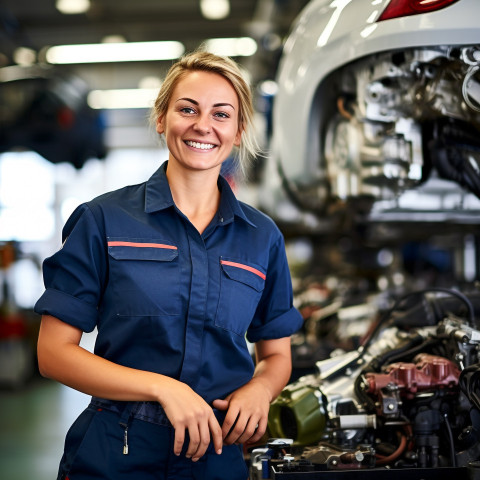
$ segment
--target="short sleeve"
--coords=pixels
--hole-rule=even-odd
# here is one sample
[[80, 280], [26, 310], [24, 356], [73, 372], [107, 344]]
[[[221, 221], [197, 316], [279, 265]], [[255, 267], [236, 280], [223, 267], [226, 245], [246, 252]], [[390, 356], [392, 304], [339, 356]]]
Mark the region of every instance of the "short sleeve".
[[107, 275], [107, 265], [105, 241], [105, 235], [101, 233], [93, 214], [87, 204], [83, 204], [75, 210], [65, 225], [63, 232], [63, 247], [53, 255], [45, 260], [43, 264], [43, 274], [46, 290], [37, 302], [34, 308], [35, 312], [42, 315], [46, 314], [54, 316], [86, 332], [92, 331], [96, 326], [98, 319], [98, 307], [100, 303]]
[[293, 305], [293, 295], [291, 277], [286, 255], [283, 238], [281, 235], [270, 249], [269, 264], [266, 277], [264, 290], [253, 320], [247, 332], [247, 339], [251, 342], [255, 342], [259, 340], [264, 340], [280, 338], [289, 336], [296, 332], [303, 324], [303, 320], [300, 313]]

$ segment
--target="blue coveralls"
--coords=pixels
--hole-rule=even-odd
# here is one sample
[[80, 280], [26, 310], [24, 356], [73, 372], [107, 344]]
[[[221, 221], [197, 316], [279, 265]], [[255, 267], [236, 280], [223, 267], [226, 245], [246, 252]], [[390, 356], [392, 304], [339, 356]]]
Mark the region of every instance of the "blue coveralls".
[[[251, 380], [254, 365], [244, 337], [252, 342], [289, 336], [301, 327], [302, 319], [292, 303], [292, 288], [282, 235], [273, 222], [262, 213], [236, 199], [227, 181], [221, 175], [218, 181], [221, 197], [219, 211], [201, 235], [174, 204], [165, 173], [167, 161], [147, 182], [108, 193], [78, 207], [68, 220], [63, 231], [63, 247], [44, 262], [45, 291], [35, 306], [36, 313], [52, 315], [86, 332], [98, 329], [94, 353], [121, 365], [170, 376], [187, 384], [210, 404], [215, 399], [221, 399]], [[198, 463], [173, 454], [174, 430], [157, 402], [123, 402], [94, 398], [92, 402], [72, 426], [67, 435], [58, 477], [72, 480], [120, 479], [247, 479], [247, 473], [240, 446], [224, 446], [222, 455], [214, 454], [212, 445]], [[221, 426], [223, 416], [217, 412]], [[128, 454], [123, 453], [128, 444]]]

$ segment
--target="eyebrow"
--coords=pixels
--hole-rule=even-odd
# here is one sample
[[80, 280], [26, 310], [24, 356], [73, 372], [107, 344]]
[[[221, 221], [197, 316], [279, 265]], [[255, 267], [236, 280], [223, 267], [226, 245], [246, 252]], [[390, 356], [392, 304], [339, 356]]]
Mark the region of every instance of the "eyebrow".
[[[184, 97], [177, 99], [176, 102], [183, 100], [194, 104], [198, 106], [199, 104], [200, 103], [195, 100], [187, 97]], [[221, 107], [228, 106], [235, 110], [234, 106], [229, 103], [217, 103], [212, 106], [214, 107]]]

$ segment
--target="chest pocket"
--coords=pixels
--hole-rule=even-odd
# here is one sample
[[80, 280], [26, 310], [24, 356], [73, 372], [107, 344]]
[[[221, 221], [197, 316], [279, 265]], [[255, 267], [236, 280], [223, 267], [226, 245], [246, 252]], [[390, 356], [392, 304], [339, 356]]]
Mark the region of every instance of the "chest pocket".
[[169, 244], [142, 239], [109, 239], [108, 243], [109, 263], [110, 267], [109, 278], [109, 287], [112, 288], [115, 304], [115, 310], [118, 315], [141, 316], [176, 315], [180, 314], [180, 276], [177, 247]]
[[265, 273], [260, 267], [249, 264], [244, 261], [224, 258], [220, 258], [220, 262], [221, 272], [219, 300], [215, 322], [216, 326], [220, 327], [242, 336], [245, 334], [252, 320], [262, 294], [265, 284]]

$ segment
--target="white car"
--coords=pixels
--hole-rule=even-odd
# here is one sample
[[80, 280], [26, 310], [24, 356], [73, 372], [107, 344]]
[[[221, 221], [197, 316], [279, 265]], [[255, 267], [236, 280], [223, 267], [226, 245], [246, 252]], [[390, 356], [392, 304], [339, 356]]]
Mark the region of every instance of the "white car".
[[[312, 0], [297, 18], [286, 41], [277, 76], [278, 92], [274, 98], [273, 127], [265, 191], [271, 193], [280, 183], [300, 215], [312, 211], [317, 218], [346, 207], [368, 214], [372, 219], [445, 221], [452, 218], [459, 222], [478, 222], [480, 207], [480, 4], [477, 0]], [[270, 194], [263, 197], [264, 208], [278, 218], [282, 218], [282, 202]]]

